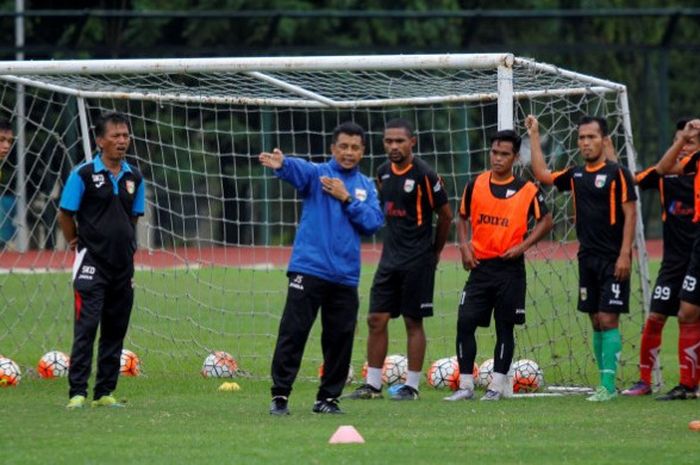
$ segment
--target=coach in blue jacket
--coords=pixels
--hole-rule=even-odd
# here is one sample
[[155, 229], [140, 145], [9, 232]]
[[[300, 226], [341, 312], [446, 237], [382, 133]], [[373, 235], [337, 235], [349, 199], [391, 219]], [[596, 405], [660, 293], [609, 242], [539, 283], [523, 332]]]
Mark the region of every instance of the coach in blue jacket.
[[359, 304], [357, 289], [360, 275], [360, 235], [371, 235], [382, 226], [384, 219], [380, 208], [374, 183], [358, 171], [358, 165], [365, 151], [364, 130], [355, 123], [345, 122], [334, 129], [331, 150], [334, 159], [322, 164], [311, 163], [298, 158], [285, 157], [279, 149], [261, 153], [259, 159], [262, 165], [274, 169], [277, 176], [293, 185], [303, 199], [303, 208], [287, 273], [289, 280], [288, 292], [272, 363], [272, 399], [270, 415], [289, 415], [288, 398], [300, 366], [306, 342], [320, 306], [322, 314], [322, 348], [324, 360], [324, 369], [316, 399], [312, 409], [313, 413], [343, 413], [338, 406], [338, 399], [347, 380]]

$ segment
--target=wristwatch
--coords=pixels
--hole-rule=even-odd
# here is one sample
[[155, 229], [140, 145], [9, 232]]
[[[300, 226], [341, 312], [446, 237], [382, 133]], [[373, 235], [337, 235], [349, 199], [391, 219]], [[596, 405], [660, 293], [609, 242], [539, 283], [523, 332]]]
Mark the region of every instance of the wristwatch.
[[348, 195], [348, 196], [343, 202], [344, 205], [348, 205], [352, 203], [354, 199], [353, 198], [351, 195]]

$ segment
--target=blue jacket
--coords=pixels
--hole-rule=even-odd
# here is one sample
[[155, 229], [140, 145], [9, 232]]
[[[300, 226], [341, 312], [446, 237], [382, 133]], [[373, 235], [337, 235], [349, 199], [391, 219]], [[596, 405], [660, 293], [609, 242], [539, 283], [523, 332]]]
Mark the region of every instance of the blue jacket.
[[[275, 171], [276, 176], [294, 186], [303, 200], [302, 215], [297, 229], [288, 271], [307, 274], [339, 284], [356, 287], [359, 283], [360, 271], [360, 235], [371, 235], [383, 225], [384, 219], [378, 200], [374, 182], [359, 172], [358, 168], [347, 170], [343, 168], [334, 160], [320, 164], [312, 163], [295, 157], [286, 157], [281, 168]], [[352, 203], [344, 204], [322, 190], [320, 176], [340, 178], [353, 198]]]

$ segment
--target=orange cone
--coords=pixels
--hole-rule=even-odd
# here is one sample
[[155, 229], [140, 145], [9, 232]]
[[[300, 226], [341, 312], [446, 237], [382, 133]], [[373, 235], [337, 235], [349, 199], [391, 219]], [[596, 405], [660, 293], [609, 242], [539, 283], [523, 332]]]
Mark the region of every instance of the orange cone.
[[345, 425], [339, 427], [329, 440], [329, 444], [361, 443], [365, 442], [363, 438], [357, 430], [353, 426], [349, 425]]

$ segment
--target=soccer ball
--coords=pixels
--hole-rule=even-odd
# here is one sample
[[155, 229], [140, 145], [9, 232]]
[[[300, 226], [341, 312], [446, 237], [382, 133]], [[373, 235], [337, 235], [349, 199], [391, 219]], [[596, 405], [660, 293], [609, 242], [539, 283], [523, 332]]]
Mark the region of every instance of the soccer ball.
[[482, 387], [487, 388], [491, 382], [493, 375], [494, 363], [494, 359], [488, 359], [479, 366], [478, 375], [475, 379], [478, 385]]
[[[388, 355], [385, 359], [382, 369], [382, 383], [389, 385], [400, 383], [404, 383], [406, 379], [408, 369], [407, 365], [408, 361], [406, 356], [401, 355]], [[368, 362], [365, 360], [361, 372], [362, 379], [366, 380], [368, 371]]]
[[530, 392], [534, 392], [544, 384], [543, 373], [535, 361], [527, 359], [523, 359], [514, 363], [512, 367], [513, 373], [513, 391], [517, 393]]
[[141, 372], [140, 360], [138, 356], [133, 352], [129, 350], [123, 349], [121, 354], [120, 361], [120, 374], [124, 376], [139, 376]]
[[205, 359], [202, 368], [201, 373], [203, 377], [224, 378], [231, 378], [236, 375], [238, 368], [237, 362], [229, 353], [222, 351], [216, 351], [209, 354]]
[[435, 388], [450, 388], [452, 391], [458, 389], [460, 380], [459, 364], [456, 358], [450, 357], [436, 360], [430, 367], [427, 374], [427, 381], [429, 385]]
[[0, 387], [5, 387], [18, 385], [21, 379], [21, 372], [19, 366], [15, 362], [8, 358], [0, 358]]
[[69, 357], [64, 353], [60, 351], [49, 351], [41, 357], [38, 363], [37, 369], [40, 377], [43, 378], [50, 379], [67, 376], [70, 363]]
[[[447, 358], [443, 358], [435, 361], [431, 366], [427, 374], [427, 380], [428, 384], [436, 388], [448, 387], [452, 390], [458, 390], [460, 382], [460, 374], [458, 358], [455, 356]], [[478, 378], [479, 370], [479, 366], [474, 362], [472, 374], [475, 380]]]
[[402, 355], [388, 355], [385, 359], [382, 371], [382, 382], [390, 386], [397, 383], [405, 383], [408, 369], [407, 363], [408, 363], [407, 357]]
[[[352, 365], [350, 365], [349, 368], [347, 377], [346, 381], [346, 385], [351, 385], [354, 379], [354, 371]], [[324, 363], [322, 362], [319, 367], [318, 372], [318, 377], [320, 378], [323, 376], [324, 372]], [[365, 376], [366, 374], [366, 367], [365, 369]]]

